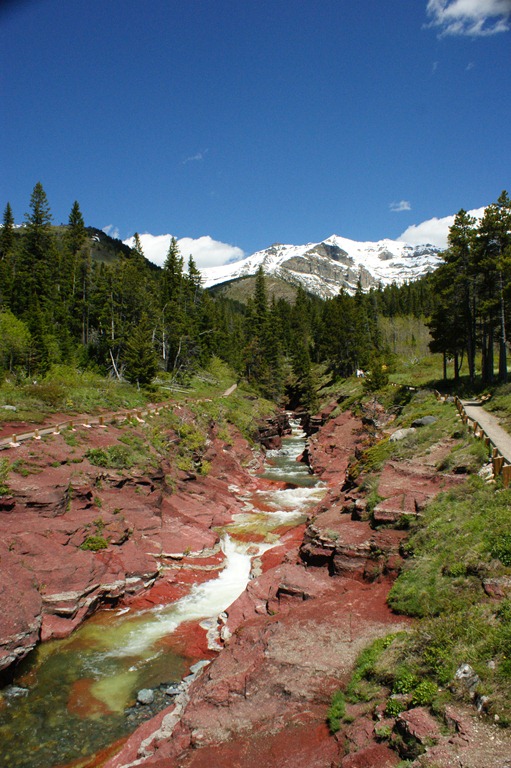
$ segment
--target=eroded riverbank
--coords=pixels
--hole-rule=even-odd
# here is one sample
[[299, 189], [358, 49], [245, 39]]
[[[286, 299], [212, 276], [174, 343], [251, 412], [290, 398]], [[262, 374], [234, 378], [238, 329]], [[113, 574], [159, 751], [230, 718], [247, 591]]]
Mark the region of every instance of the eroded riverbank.
[[[192, 558], [190, 552], [168, 569], [168, 581], [162, 571], [155, 586], [138, 597], [127, 599], [125, 607], [99, 612], [67, 639], [44, 644], [20, 666], [13, 685], [5, 689], [4, 707], [0, 714], [3, 759], [12, 767], [49, 766], [63, 764], [100, 749], [129, 732], [141, 717], [146, 717], [184, 691], [175, 684], [198, 657], [209, 659], [221, 647], [228, 633], [224, 611], [244, 590], [250, 577], [262, 572], [264, 554], [274, 549], [273, 562], [281, 556], [290, 533], [306, 519], [307, 511], [322, 495], [306, 466], [295, 461], [304, 448], [304, 435], [296, 430], [281, 450], [269, 452], [267, 469], [243, 488], [231, 482], [229, 490], [240, 504], [232, 509], [229, 523], [214, 529], [221, 545], [206, 558]], [[150, 709], [132, 707], [139, 688], [156, 687], [156, 704]], [[175, 600], [177, 586], [188, 593]]]

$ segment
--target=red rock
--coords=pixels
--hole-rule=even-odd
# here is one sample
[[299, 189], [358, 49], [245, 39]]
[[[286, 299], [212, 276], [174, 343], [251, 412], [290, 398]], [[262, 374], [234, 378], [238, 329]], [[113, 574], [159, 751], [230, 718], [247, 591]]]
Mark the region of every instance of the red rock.
[[2, 619], [0, 623], [0, 669], [7, 668], [21, 658], [36, 645], [40, 633], [42, 601], [31, 574], [23, 568], [18, 559], [10, 553], [5, 545], [0, 545], [0, 602], [2, 614]]
[[348, 755], [343, 758], [340, 763], [340, 768], [393, 768], [399, 764], [400, 760], [399, 756], [386, 746], [375, 744]]
[[323, 428], [310, 439], [308, 450], [309, 463], [315, 473], [330, 485], [343, 485], [348, 465], [356, 446], [360, 440], [359, 432], [361, 425], [360, 421], [354, 418], [350, 412], [346, 411], [325, 424]]
[[428, 710], [422, 707], [418, 707], [404, 712], [399, 715], [396, 721], [396, 725], [397, 729], [403, 732], [406, 736], [411, 737], [417, 741], [422, 745], [430, 745], [438, 740], [441, 735], [439, 724], [433, 717]]

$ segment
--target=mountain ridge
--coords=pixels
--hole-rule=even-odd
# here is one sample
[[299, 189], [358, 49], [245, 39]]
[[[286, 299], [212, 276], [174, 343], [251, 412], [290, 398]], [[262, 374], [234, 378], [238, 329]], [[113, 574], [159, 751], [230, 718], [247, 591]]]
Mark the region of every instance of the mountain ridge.
[[276, 243], [241, 260], [223, 265], [201, 269], [204, 288], [210, 288], [242, 278], [253, 276], [261, 266], [265, 274], [272, 275], [296, 286], [300, 285], [308, 292], [326, 299], [337, 295], [341, 289], [353, 294], [360, 283], [363, 290], [392, 283], [402, 283], [415, 280], [432, 271], [440, 264], [440, 248], [431, 244], [413, 245], [388, 239], [372, 242], [354, 241], [334, 234], [320, 242], [295, 245]]

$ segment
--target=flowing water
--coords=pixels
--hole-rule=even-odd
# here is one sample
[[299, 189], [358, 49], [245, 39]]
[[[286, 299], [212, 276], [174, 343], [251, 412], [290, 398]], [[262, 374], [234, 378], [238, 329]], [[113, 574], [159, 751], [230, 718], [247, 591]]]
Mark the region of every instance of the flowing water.
[[189, 594], [172, 604], [140, 611], [125, 609], [99, 611], [67, 639], [43, 644], [28, 656], [20, 666], [12, 686], [8, 686], [0, 697], [0, 766], [8, 768], [53, 768], [90, 755], [133, 730], [134, 725], [125, 712], [135, 702], [137, 690], [171, 684], [181, 680], [188, 670], [186, 659], [169, 649], [173, 632], [184, 622], [214, 620], [243, 592], [250, 577], [251, 560], [276, 544], [279, 539], [277, 532], [304, 522], [306, 511], [322, 497], [324, 491], [305, 466], [296, 461], [305, 446], [305, 436], [295, 424], [293, 434], [284, 440], [282, 450], [268, 452], [266, 469], [262, 477], [269, 481], [276, 481], [276, 486], [244, 497], [242, 489], [235, 489], [245, 503], [244, 508], [222, 532], [222, 546], [225, 556], [225, 566], [216, 578], [193, 587]]

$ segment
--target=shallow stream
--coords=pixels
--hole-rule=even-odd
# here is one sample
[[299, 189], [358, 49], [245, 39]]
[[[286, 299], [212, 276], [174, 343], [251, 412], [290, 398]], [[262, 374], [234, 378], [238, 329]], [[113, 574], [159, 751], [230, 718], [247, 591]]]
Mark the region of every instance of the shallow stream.
[[187, 660], [169, 649], [173, 633], [184, 622], [197, 621], [216, 624], [216, 618], [243, 592], [250, 577], [252, 559], [278, 543], [276, 531], [302, 524], [308, 511], [322, 496], [325, 491], [304, 465], [296, 461], [305, 447], [305, 435], [295, 423], [292, 435], [284, 440], [281, 450], [268, 452], [264, 478], [279, 485], [247, 496], [241, 488], [235, 491], [245, 502], [243, 512], [234, 516], [233, 522], [221, 531], [225, 565], [220, 573], [209, 581], [194, 586], [189, 594], [172, 604], [144, 610], [122, 609], [102, 610], [88, 620], [67, 639], [42, 644], [26, 658], [19, 668], [12, 686], [8, 686], [0, 697], [0, 765], [12, 768], [51, 768], [82, 760], [74, 765], [86, 764], [87, 757], [129, 733], [138, 723], [128, 716], [140, 688], [159, 688], [163, 691], [188, 673]]

